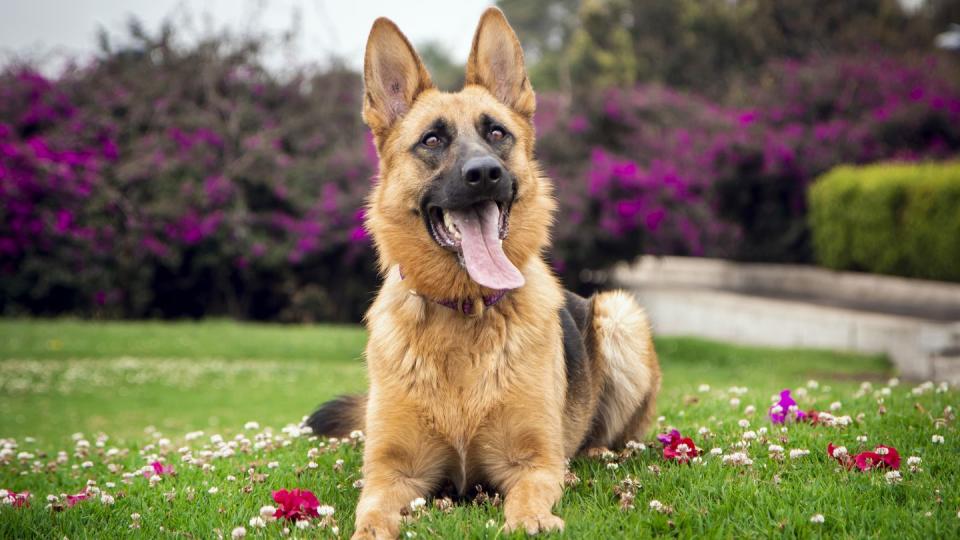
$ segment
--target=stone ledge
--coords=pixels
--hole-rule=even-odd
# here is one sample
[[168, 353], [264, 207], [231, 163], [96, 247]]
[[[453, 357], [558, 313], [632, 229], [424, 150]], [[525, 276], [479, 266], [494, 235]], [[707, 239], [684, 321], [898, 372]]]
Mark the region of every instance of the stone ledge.
[[[959, 306], [949, 303], [960, 286], [911, 280], [835, 272], [803, 267], [772, 265], [753, 265], [701, 259], [667, 258], [655, 261], [645, 257], [632, 267], [624, 265], [613, 270], [613, 283], [634, 292], [650, 316], [655, 332], [664, 335], [691, 335], [739, 343], [783, 347], [805, 347], [887, 354], [905, 378], [960, 381], [960, 320], [944, 320], [942, 315]], [[781, 274], [782, 294], [749, 294], [744, 282], [754, 278], [765, 282], [767, 288], [776, 285], [771, 272]], [[923, 311], [923, 301], [941, 307], [940, 316], [913, 317], [911, 312]], [[870, 302], [852, 302], [856, 308], [843, 307], [843, 300], [855, 294], [868, 295]], [[891, 299], [912, 301], [910, 309], [898, 310]], [[863, 309], [873, 302], [889, 308], [881, 311]], [[821, 296], [834, 295], [830, 302], [824, 302]], [[815, 295], [803, 287], [815, 287]], [[918, 286], [911, 297], [911, 285]]]

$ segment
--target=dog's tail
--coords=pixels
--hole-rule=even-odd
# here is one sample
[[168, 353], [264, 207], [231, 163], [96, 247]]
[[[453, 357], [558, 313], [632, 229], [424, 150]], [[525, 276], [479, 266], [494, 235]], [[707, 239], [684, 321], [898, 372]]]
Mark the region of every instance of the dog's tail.
[[343, 395], [327, 402], [320, 406], [306, 421], [306, 425], [310, 427], [314, 434], [321, 436], [344, 438], [349, 436], [351, 432], [364, 429], [367, 399], [366, 395]]

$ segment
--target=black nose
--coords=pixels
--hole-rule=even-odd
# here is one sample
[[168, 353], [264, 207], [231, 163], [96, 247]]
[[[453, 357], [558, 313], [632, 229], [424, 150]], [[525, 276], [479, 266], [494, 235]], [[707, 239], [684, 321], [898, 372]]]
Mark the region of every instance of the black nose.
[[462, 168], [462, 178], [469, 187], [480, 190], [493, 188], [503, 176], [503, 170], [498, 160], [491, 156], [483, 156], [479, 157], [472, 157], [465, 162]]

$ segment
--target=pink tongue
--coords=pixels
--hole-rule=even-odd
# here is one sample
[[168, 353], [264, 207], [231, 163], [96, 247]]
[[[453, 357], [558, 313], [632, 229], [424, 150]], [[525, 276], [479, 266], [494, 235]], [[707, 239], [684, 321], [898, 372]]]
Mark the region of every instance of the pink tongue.
[[451, 218], [461, 234], [461, 247], [467, 270], [472, 279], [480, 285], [493, 289], [502, 290], [520, 288], [525, 282], [523, 275], [508, 259], [501, 248], [499, 237], [499, 210], [495, 202], [490, 201], [466, 210], [450, 212]]

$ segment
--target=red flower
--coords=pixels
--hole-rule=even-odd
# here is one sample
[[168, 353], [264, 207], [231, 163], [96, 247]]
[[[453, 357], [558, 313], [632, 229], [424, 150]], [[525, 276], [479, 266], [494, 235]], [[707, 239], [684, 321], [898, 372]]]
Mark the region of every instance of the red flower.
[[810, 422], [812, 425], [816, 425], [820, 423], [820, 415], [819, 411], [812, 409], [806, 412], [806, 420]]
[[659, 440], [664, 443], [663, 453], [664, 459], [677, 461], [682, 463], [689, 462], [691, 458], [699, 456], [699, 450], [695, 445], [691, 438], [682, 436], [677, 430], [672, 430], [670, 433], [658, 436]]
[[[827, 449], [828, 456], [838, 461], [842, 465], [849, 469], [853, 467], [854, 463], [852, 458], [848, 453], [845, 447], [836, 447], [831, 443], [829, 443]], [[838, 452], [838, 448], [842, 449]]]
[[878, 468], [889, 468], [894, 470], [898, 470], [900, 465], [900, 457], [896, 449], [888, 446], [878, 445], [873, 452], [863, 452], [854, 457], [854, 461], [857, 467], [862, 471]]
[[836, 452], [837, 448], [831, 442], [827, 448], [828, 455], [836, 460], [847, 468], [852, 468], [855, 466], [862, 471], [865, 471], [878, 468], [887, 468], [895, 470], [899, 469], [901, 460], [899, 454], [895, 448], [883, 445], [879, 445], [872, 451], [868, 451], [862, 452], [852, 457], [844, 450], [840, 452]]
[[285, 518], [294, 521], [305, 519], [312, 517], [319, 517], [318, 510], [319, 502], [313, 493], [307, 490], [296, 489], [290, 490], [283, 489], [273, 492], [273, 499], [279, 505], [274, 515], [275, 518]]

